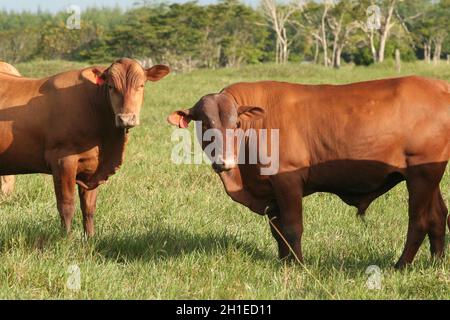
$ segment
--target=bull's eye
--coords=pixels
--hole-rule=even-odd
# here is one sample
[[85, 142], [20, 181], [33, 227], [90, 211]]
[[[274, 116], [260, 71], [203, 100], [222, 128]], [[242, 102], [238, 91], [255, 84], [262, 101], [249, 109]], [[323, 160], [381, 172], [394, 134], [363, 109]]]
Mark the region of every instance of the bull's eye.
[[112, 85], [108, 84], [108, 86], [109, 90], [113, 90], [114, 88]]

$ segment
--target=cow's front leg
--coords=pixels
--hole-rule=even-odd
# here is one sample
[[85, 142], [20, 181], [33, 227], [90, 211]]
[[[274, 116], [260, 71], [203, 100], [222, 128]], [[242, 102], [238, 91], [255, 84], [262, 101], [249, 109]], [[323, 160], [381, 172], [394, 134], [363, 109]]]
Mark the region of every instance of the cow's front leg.
[[80, 186], [79, 185], [78, 190], [79, 190], [80, 204], [83, 216], [83, 223], [85, 235], [88, 238], [94, 236], [94, 215], [96, 208], [96, 203], [98, 191], [98, 187], [92, 190], [88, 190]]
[[269, 208], [268, 214], [270, 221], [271, 231], [278, 243], [280, 259], [293, 259], [302, 264], [303, 258], [301, 248], [301, 237], [303, 232], [302, 213], [302, 193], [300, 185], [300, 179], [294, 176], [290, 177], [275, 178], [273, 184], [276, 195], [278, 205], [275, 210]]
[[74, 157], [67, 157], [58, 159], [52, 163], [52, 171], [55, 191], [57, 202], [57, 206], [61, 219], [62, 226], [68, 235], [70, 233], [72, 220], [75, 212], [75, 194], [76, 178], [78, 159]]

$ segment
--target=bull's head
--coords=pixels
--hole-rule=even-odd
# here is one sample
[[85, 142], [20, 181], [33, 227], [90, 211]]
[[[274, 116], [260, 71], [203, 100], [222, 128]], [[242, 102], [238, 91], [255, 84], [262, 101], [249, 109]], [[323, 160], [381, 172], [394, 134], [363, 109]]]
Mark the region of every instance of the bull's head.
[[[264, 115], [264, 109], [259, 107], [245, 106], [238, 106], [234, 100], [226, 93], [205, 95], [192, 108], [188, 109], [175, 111], [168, 116], [167, 121], [171, 124], [183, 128], [187, 128], [191, 120], [201, 121], [201, 135], [202, 137], [207, 129], [214, 129], [218, 131], [223, 140], [220, 145], [222, 146], [221, 150], [211, 159], [213, 168], [218, 173], [229, 170], [236, 167], [238, 163], [238, 150], [237, 145], [233, 143], [233, 149], [231, 153], [226, 152], [227, 146], [232, 141], [227, 141], [227, 137], [230, 139], [235, 137], [230, 137], [227, 133], [240, 127], [244, 121], [253, 121], [261, 119]], [[201, 140], [203, 151], [210, 142], [202, 140]]]
[[96, 84], [106, 88], [110, 103], [115, 116], [115, 125], [119, 128], [131, 128], [140, 124], [140, 110], [143, 102], [144, 94], [144, 89], [146, 81], [158, 81], [169, 73], [170, 69], [164, 65], [156, 65], [150, 68], [145, 69], [136, 61], [125, 57], [114, 62], [110, 67], [105, 70], [98, 68], [93, 68], [92, 71], [94, 74]]

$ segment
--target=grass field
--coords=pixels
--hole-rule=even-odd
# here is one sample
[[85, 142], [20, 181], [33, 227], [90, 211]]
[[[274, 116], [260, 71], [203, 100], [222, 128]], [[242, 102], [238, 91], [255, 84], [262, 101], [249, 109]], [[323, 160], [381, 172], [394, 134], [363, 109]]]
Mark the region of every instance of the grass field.
[[[226, 85], [243, 80], [273, 79], [306, 83], [341, 83], [395, 76], [394, 66], [389, 64], [375, 67], [345, 67], [337, 71], [310, 65], [266, 65], [245, 67], [240, 69], [202, 70], [186, 74], [172, 74], [161, 82], [147, 84], [141, 126], [132, 130], [124, 165], [100, 191], [96, 221], [97, 234], [90, 242], [83, 241], [80, 210], [76, 213], [72, 237], [62, 236], [50, 177], [41, 175], [19, 176], [15, 194], [0, 203], [0, 298], [163, 299], [201, 298], [210, 299], [414, 299], [450, 299], [450, 251], [444, 262], [431, 262], [427, 241], [423, 244], [412, 267], [402, 272], [395, 271], [392, 266], [399, 257], [405, 240], [407, 224], [407, 194], [403, 183], [374, 202], [368, 211], [365, 224], [355, 217], [355, 208], [347, 206], [334, 195], [316, 194], [305, 198], [303, 249], [306, 265], [285, 265], [277, 261], [276, 245], [269, 231], [267, 218], [260, 217], [234, 202], [226, 195], [219, 179], [208, 166], [173, 165], [170, 160], [172, 144], [170, 137], [173, 128], [166, 123], [166, 115], [173, 110], [192, 106], [202, 95], [218, 91]], [[26, 76], [38, 77], [84, 66], [76, 63], [56, 61], [19, 64], [18, 69]], [[403, 73], [431, 76], [450, 81], [450, 65], [435, 67], [417, 63], [403, 65]], [[369, 290], [366, 285], [368, 276], [365, 272], [369, 265], [377, 265], [382, 269], [381, 290]], [[68, 265], [77, 264], [81, 271], [81, 291], [67, 289]], [[450, 173], [448, 168], [441, 186], [448, 206], [450, 198]], [[450, 240], [447, 232], [447, 252]]]

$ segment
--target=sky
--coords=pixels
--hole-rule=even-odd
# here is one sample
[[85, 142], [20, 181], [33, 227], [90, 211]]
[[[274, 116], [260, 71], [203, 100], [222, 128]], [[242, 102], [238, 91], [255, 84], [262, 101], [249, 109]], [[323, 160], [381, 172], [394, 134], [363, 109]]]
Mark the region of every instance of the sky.
[[[82, 10], [88, 7], [96, 6], [98, 7], [105, 6], [114, 7], [116, 4], [125, 9], [133, 7], [137, 3], [142, 2], [139, 0], [0, 0], [0, 10], [5, 9], [9, 11], [11, 10], [16, 11], [24, 11], [22, 10], [36, 12], [39, 8], [44, 11], [56, 12], [64, 10], [70, 5], [78, 5]], [[201, 0], [198, 2], [202, 4], [215, 2], [215, 0]], [[184, 2], [187, 0], [170, 0], [170, 2]]]

